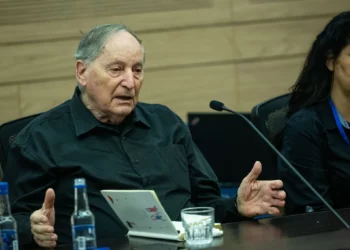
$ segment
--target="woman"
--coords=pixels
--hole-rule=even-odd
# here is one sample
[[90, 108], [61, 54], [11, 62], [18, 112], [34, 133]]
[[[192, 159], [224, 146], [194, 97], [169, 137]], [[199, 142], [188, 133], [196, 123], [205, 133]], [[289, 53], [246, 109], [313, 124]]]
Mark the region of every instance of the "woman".
[[[350, 12], [343, 12], [332, 19], [318, 36], [314, 42], [308, 55], [302, 71], [296, 83], [293, 87], [287, 117], [289, 118], [283, 133], [282, 153], [328, 202], [335, 208], [350, 207], [350, 79]], [[287, 196], [286, 213], [298, 213], [328, 209], [292, 171], [279, 159], [278, 168], [280, 177], [283, 181]]]

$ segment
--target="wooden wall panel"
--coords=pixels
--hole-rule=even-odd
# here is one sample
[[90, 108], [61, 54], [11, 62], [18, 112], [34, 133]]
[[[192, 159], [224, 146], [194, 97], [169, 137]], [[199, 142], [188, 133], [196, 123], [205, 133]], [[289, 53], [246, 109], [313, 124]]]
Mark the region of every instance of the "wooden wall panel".
[[204, 63], [214, 63], [232, 59], [232, 58], [236, 57], [232, 48], [234, 42], [232, 30], [230, 26], [225, 26], [223, 27], [206, 27], [184, 30], [180, 30], [149, 33], [147, 34], [141, 34], [141, 38], [144, 42], [147, 59], [146, 67], [155, 70], [165, 67], [181, 66]]
[[0, 86], [0, 124], [11, 120], [20, 117], [21, 115], [19, 107], [18, 88], [15, 84], [14, 86]]
[[295, 83], [304, 61], [303, 57], [298, 58], [276, 60], [247, 63], [238, 64], [237, 68], [237, 86], [237, 110], [242, 111], [250, 111], [257, 104], [268, 99], [288, 92], [290, 87]]
[[[231, 27], [221, 27], [219, 28], [201, 28], [193, 30], [160, 32], [145, 34], [140, 38], [144, 40], [147, 59], [146, 68], [173, 67], [171, 66], [201, 63], [211, 63], [225, 60], [229, 60], [233, 58], [232, 46], [233, 40]], [[71, 40], [67, 41], [62, 41], [46, 43], [31, 43], [20, 45], [7, 46], [1, 48], [3, 56], [9, 60], [0, 61], [0, 85], [5, 83], [18, 82], [26, 80], [35, 82], [36, 80], [52, 78], [70, 77], [74, 75], [74, 53], [78, 44], [78, 40]]]
[[155, 72], [150, 72], [145, 75], [145, 82], [141, 91], [140, 100], [145, 102], [166, 104], [182, 118], [186, 120], [186, 115], [188, 111], [210, 111], [209, 102], [214, 99], [219, 99], [232, 107], [236, 107], [236, 99], [235, 95], [236, 91], [235, 76], [235, 65], [206, 66], [193, 68], [173, 69]]
[[125, 23], [137, 33], [144, 42], [147, 56], [145, 83], [141, 95], [141, 100], [149, 102], [166, 104], [184, 119], [188, 111], [209, 111], [208, 102], [213, 99], [219, 99], [227, 103], [230, 107], [243, 111], [249, 111], [257, 103], [287, 91], [294, 82], [300, 69], [300, 65], [313, 40], [327, 22], [337, 13], [348, 8], [349, 0], [177, 0], [136, 0], [132, 1], [108, 0], [97, 3], [93, 0], [61, 1], [19, 0], [0, 0], [0, 53], [3, 57], [0, 61], [0, 122], [22, 116], [45, 111], [71, 97], [75, 85], [74, 68], [74, 53], [82, 33], [101, 23]]
[[[311, 42], [329, 18], [317, 18], [313, 20], [295, 20], [276, 23], [249, 24], [199, 28], [184, 30], [153, 32], [141, 35], [145, 45], [147, 60], [146, 68], [159, 71], [159, 68], [169, 68], [203, 63], [215, 64], [226, 61], [238, 61], [244, 59], [259, 58], [275, 56], [283, 57], [287, 55], [302, 54], [308, 50]], [[13, 82], [30, 81], [34, 82], [49, 78], [67, 78], [74, 75], [74, 59], [73, 55], [79, 40], [69, 40], [46, 43], [32, 43], [1, 47], [2, 53], [7, 60], [0, 61], [0, 85]]]
[[316, 36], [322, 29], [329, 20], [329, 18], [316, 18], [312, 20], [292, 20], [273, 23], [261, 23], [238, 26], [233, 28], [235, 35], [235, 44], [236, 48], [235, 51], [241, 59], [263, 59], [267, 57], [283, 57], [293, 55], [298, 55], [306, 53], [309, 49]]
[[[50, 12], [40, 19], [51, 17], [48, 22], [33, 22], [30, 15], [20, 19], [22, 23], [12, 24], [7, 20], [16, 19], [16, 15], [23, 13], [23, 11], [16, 14], [13, 10], [19, 5], [14, 5], [13, 2], [24, 3], [21, 1], [5, 1], [1, 6], [0, 34], [4, 34], [0, 38], [0, 44], [17, 43], [21, 43], [29, 41], [33, 41], [80, 38], [80, 31], [85, 32], [89, 30], [97, 24], [108, 23], [125, 23], [136, 31], [143, 32], [156, 29], [165, 29], [203, 25], [210, 25], [230, 22], [255, 21], [262, 21], [268, 19], [279, 18], [304, 17], [309, 18], [315, 15], [323, 15], [332, 16], [341, 11], [349, 9], [349, 4], [348, 0], [303, 0], [296, 1], [274, 0], [216, 0], [206, 1], [195, 9], [182, 9], [179, 7], [175, 10], [135, 13], [105, 14], [97, 17], [93, 10], [96, 5], [92, 5], [90, 0], [90, 7], [76, 12], [72, 10], [65, 15], [62, 14], [62, 9], [65, 10], [64, 5], [69, 4], [66, 8], [78, 7], [78, 4], [72, 6], [71, 1], [65, 0], [60, 3], [61, 8], [50, 8]], [[33, 8], [37, 5], [31, 5], [30, 3], [44, 4], [46, 6], [37, 8], [41, 14], [52, 2], [35, 0], [37, 1], [28, 1], [28, 6]], [[121, 1], [107, 0], [108, 5], [116, 8]], [[184, 2], [193, 2], [194, 0], [183, 0], [178, 2], [177, 6], [181, 6]], [[78, 18], [79, 13], [84, 16]], [[26, 10], [25, 13], [30, 13], [30, 10]], [[12, 8], [12, 13], [7, 10]], [[35, 15], [39, 17], [42, 15]]]
[[43, 23], [54, 20], [71, 20], [92, 17], [97, 17], [134, 14], [166, 12], [173, 11], [205, 9], [210, 8], [212, 4], [212, 0], [193, 0], [189, 1], [185, 0], [179, 0], [175, 1], [169, 0], [152, 0], [130, 1], [113, 1], [109, 0], [99, 1], [97, 5], [95, 0], [55, 1], [25, 0], [27, 1], [15, 0], [9, 1], [0, 1], [0, 24], [17, 24], [33, 22], [41, 22]]
[[[142, 12], [139, 10], [132, 13], [111, 13], [108, 15], [104, 14], [96, 17], [93, 11], [101, 2], [89, 1], [91, 9], [78, 10], [72, 13], [76, 15], [83, 11], [84, 17], [78, 18], [69, 13], [64, 17], [61, 10], [53, 8], [50, 11], [53, 16], [48, 22], [31, 22], [30, 17], [15, 25], [6, 24], [5, 21], [9, 19], [15, 19], [16, 11], [10, 18], [10, 14], [6, 14], [6, 9], [2, 7], [3, 11], [0, 14], [6, 15], [6, 20], [3, 16], [3, 22], [0, 22], [0, 44], [18, 43], [22, 43], [30, 41], [53, 41], [57, 39], [79, 39], [80, 35], [80, 31], [86, 32], [98, 24], [111, 23], [122, 23], [127, 25], [134, 30], [142, 33], [148, 30], [158, 30], [203, 25], [209, 25], [220, 23], [226, 23], [231, 21], [231, 8], [232, 0], [180, 0], [176, 1], [170, 0], [156, 0], [164, 5], [164, 2], [168, 3], [167, 8], [163, 7], [167, 11], [150, 11]], [[130, 2], [139, 3], [143, 5], [150, 0], [127, 1], [115, 0], [103, 0], [108, 4], [112, 6], [116, 6], [121, 3]], [[31, 2], [41, 3], [38, 8], [39, 11], [52, 3], [52, 1], [31, 0]], [[61, 6], [67, 4], [66, 8], [70, 8], [72, 3], [70, 0], [61, 0]], [[7, 6], [11, 6], [15, 2], [24, 3], [17, 0], [6, 1]], [[169, 8], [171, 4], [176, 4], [177, 8]], [[154, 8], [155, 2], [154, 0], [151, 8]], [[190, 5], [192, 8], [185, 8]], [[44, 7], [39, 7], [44, 3]]]
[[59, 78], [69, 76], [73, 76], [75, 71], [75, 66], [74, 53], [77, 46], [77, 42], [71, 41], [58, 41], [60, 42], [40, 43], [30, 43], [26, 44], [0, 47], [0, 52], [6, 60], [0, 60], [0, 85], [2, 84], [21, 83], [25, 81], [37, 82], [37, 80], [51, 78]]
[[333, 16], [342, 11], [349, 10], [349, 0], [233, 0], [232, 9], [232, 20], [237, 22], [257, 20], [261, 21], [262, 20], [280, 18], [286, 19], [287, 18], [303, 17], [309, 19], [314, 16], [325, 15]]
[[43, 112], [52, 108], [71, 98], [73, 94], [76, 83], [75, 79], [73, 78], [68, 80], [55, 80], [50, 82], [44, 83], [23, 84], [19, 85], [19, 95], [21, 102], [20, 106], [21, 114], [24, 116]]

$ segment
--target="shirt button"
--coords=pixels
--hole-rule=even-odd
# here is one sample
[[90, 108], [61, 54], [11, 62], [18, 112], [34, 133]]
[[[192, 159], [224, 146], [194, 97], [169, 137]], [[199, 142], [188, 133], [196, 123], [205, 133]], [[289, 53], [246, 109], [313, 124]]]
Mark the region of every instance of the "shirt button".
[[139, 164], [139, 160], [134, 160], [135, 165], [136, 164]]
[[124, 140], [126, 140], [126, 137], [124, 136], [121, 138]]

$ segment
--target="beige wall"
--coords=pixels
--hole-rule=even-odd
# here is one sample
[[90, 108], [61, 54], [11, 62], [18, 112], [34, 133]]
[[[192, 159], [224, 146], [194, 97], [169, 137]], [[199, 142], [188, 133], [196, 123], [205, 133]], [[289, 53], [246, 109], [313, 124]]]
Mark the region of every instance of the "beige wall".
[[311, 41], [330, 18], [339, 12], [349, 8], [349, 0], [158, 0], [140, 0], [136, 1], [108, 0], [101, 1], [89, 0], [72, 0], [49, 1], [29, 0], [23, 1], [14, 0], [0, 2], [0, 123], [23, 116], [44, 111], [71, 97], [75, 84], [73, 55], [80, 37], [80, 32], [86, 32], [96, 25], [104, 23], [125, 23], [137, 33], [144, 42], [147, 55], [146, 75], [140, 101], [166, 104], [185, 120], [187, 111], [209, 111], [208, 102], [213, 99], [223, 100], [228, 106], [240, 111], [250, 111], [255, 104], [266, 99], [286, 92], [295, 80]]

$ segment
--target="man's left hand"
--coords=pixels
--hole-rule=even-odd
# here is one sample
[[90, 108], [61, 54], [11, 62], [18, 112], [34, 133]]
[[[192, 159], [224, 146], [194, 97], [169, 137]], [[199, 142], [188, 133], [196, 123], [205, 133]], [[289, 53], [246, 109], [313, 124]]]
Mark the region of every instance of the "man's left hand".
[[285, 203], [286, 193], [280, 189], [284, 186], [281, 180], [265, 181], [258, 181], [257, 179], [260, 174], [262, 170], [261, 162], [256, 162], [253, 167], [251, 171], [243, 180], [238, 190], [237, 203], [237, 208], [239, 213], [244, 216], [249, 217], [253, 217], [264, 214], [277, 215], [280, 213], [278, 207], [284, 207]]

